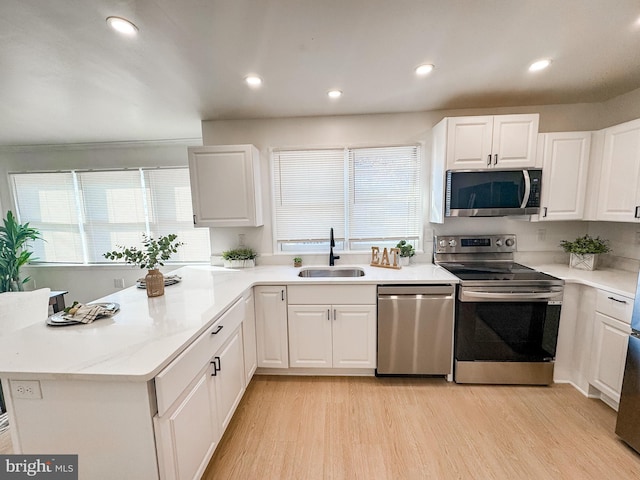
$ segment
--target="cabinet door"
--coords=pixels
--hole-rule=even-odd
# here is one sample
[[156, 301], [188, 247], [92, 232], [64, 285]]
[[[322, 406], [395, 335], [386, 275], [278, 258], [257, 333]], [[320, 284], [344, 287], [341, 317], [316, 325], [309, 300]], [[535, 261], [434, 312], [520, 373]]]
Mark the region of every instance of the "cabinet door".
[[347, 306], [333, 306], [333, 363], [333, 368], [376, 368], [376, 305], [367, 305]]
[[629, 222], [636, 222], [640, 221], [636, 216], [639, 212], [640, 200], [638, 196], [640, 173], [640, 119], [605, 129], [605, 134], [601, 176], [597, 210], [597, 220]]
[[544, 138], [543, 170], [541, 200], [542, 206], [539, 220], [582, 220], [584, 211], [591, 133], [589, 132], [563, 132], [557, 133], [543, 134]]
[[591, 372], [591, 383], [602, 392], [617, 402], [619, 402], [627, 350], [629, 334], [631, 330], [629, 325], [596, 311], [595, 317], [592, 365]]
[[288, 349], [287, 319], [286, 286], [260, 286], [254, 288], [256, 323], [256, 339], [257, 345], [258, 367], [277, 368], [289, 368]]
[[224, 432], [236, 408], [242, 397], [245, 386], [245, 375], [242, 344], [241, 329], [238, 328], [214, 358], [215, 371], [214, 380], [217, 412], [220, 431]]
[[245, 306], [245, 315], [242, 326], [243, 344], [246, 384], [248, 385], [257, 367], [256, 335], [255, 312], [254, 299], [253, 292], [250, 290], [245, 296], [244, 300]]
[[509, 168], [526, 168], [535, 166], [539, 117], [536, 113], [529, 115], [501, 115], [493, 117], [493, 130], [491, 154], [493, 167], [504, 169]]
[[447, 169], [463, 170], [468, 169], [486, 169], [492, 166], [491, 154], [493, 126], [493, 116], [473, 116], [471, 117], [453, 117], [448, 119], [447, 132]]
[[210, 370], [208, 365], [199, 374], [196, 381], [182, 400], [176, 402], [176, 405], [163, 416], [155, 418], [158, 456], [160, 464], [161, 478], [166, 480], [173, 479], [199, 479], [204, 471], [212, 455], [220, 435], [217, 422], [214, 399], [210, 394]]
[[230, 145], [225, 146], [189, 147], [189, 166], [194, 217], [194, 225], [203, 227], [236, 226], [259, 226], [263, 224], [262, 218], [259, 155], [257, 149], [251, 145]]
[[321, 367], [330, 368], [332, 364], [332, 318], [331, 305], [290, 305], [288, 309], [289, 345], [290, 363], [291, 367]]

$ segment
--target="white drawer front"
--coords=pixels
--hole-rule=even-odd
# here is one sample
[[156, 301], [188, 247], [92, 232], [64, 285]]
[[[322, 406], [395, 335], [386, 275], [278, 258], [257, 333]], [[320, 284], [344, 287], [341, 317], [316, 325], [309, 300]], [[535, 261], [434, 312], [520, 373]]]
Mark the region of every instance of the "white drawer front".
[[290, 285], [287, 287], [289, 304], [335, 304], [358, 305], [376, 304], [376, 285], [307, 285], [303, 286], [299, 285]]
[[602, 290], [598, 290], [596, 302], [596, 310], [604, 314], [619, 320], [630, 325], [632, 314], [634, 299]]
[[190, 383], [201, 369], [207, 363], [242, 322], [244, 315], [244, 302], [241, 298], [231, 307], [210, 327], [173, 361], [155, 377], [155, 381], [158, 409], [158, 415], [162, 416]]

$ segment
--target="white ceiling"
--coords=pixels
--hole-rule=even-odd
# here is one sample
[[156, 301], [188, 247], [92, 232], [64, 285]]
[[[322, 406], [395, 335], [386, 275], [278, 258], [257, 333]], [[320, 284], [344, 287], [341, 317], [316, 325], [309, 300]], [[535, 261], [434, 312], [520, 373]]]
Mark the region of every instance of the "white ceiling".
[[[200, 120], [401, 112], [456, 108], [551, 104], [603, 101], [640, 87], [640, 0], [54, 0], [0, 0], [0, 145], [95, 142], [187, 138], [201, 137]], [[136, 38], [123, 38], [108, 28], [104, 19], [112, 14], [132, 20], [141, 30]], [[547, 57], [554, 59], [550, 68], [532, 75], [526, 69], [532, 61]], [[436, 69], [426, 78], [416, 78], [412, 69], [422, 63], [435, 63]], [[242, 81], [251, 72], [264, 77], [263, 87], [252, 91]], [[338, 101], [327, 99], [326, 92], [333, 87], [345, 91]]]

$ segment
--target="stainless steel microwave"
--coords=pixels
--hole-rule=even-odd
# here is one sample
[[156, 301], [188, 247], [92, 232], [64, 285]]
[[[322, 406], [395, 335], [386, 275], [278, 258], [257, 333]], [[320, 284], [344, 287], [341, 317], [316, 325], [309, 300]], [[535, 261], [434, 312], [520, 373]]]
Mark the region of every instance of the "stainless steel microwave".
[[499, 170], [447, 171], [446, 182], [445, 216], [452, 217], [486, 217], [539, 214], [542, 170], [538, 169], [523, 170]]

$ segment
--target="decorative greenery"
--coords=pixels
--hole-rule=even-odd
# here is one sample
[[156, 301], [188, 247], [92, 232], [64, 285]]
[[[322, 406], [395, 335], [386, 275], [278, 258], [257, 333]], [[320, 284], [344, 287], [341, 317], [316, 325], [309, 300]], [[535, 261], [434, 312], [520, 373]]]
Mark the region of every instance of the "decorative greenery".
[[124, 259], [125, 263], [138, 265], [141, 269], [145, 268], [151, 270], [164, 265], [164, 261], [170, 260], [171, 254], [176, 253], [178, 248], [184, 243], [177, 241], [177, 234], [171, 234], [154, 239], [143, 233], [143, 240], [142, 244], [144, 248], [128, 247], [117, 245], [119, 249], [103, 254], [104, 257], [111, 260], [120, 260]]
[[29, 281], [29, 276], [21, 281], [19, 275], [21, 267], [36, 258], [31, 258], [33, 252], [27, 250], [29, 240], [36, 240], [41, 238], [40, 233], [37, 229], [29, 227], [29, 223], [19, 224], [11, 211], [8, 211], [5, 219], [0, 227], [0, 292], [13, 291], [22, 291], [25, 283]]
[[576, 238], [573, 242], [564, 240], [560, 241], [560, 245], [564, 250], [565, 252], [577, 254], [594, 254], [607, 253], [611, 251], [608, 240], [597, 237], [592, 237], [586, 234], [584, 236]]
[[415, 255], [415, 250], [413, 246], [405, 241], [406, 240], [401, 240], [396, 246], [396, 248], [400, 249], [400, 256], [403, 257], [411, 257]]
[[238, 248], [233, 250], [223, 251], [222, 254], [222, 258], [227, 261], [238, 260], [248, 260], [255, 259], [258, 255], [253, 249], [249, 248]]
[[302, 258], [300, 257], [294, 257], [293, 261], [296, 263], [302, 263]]

